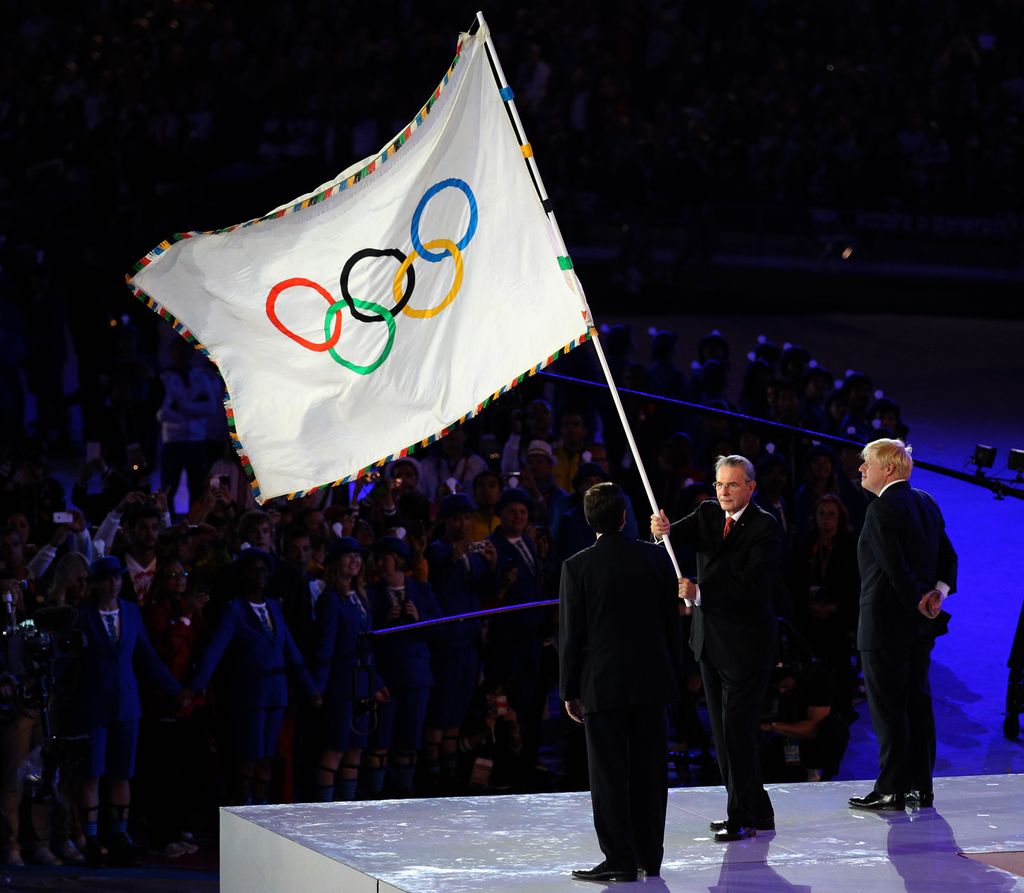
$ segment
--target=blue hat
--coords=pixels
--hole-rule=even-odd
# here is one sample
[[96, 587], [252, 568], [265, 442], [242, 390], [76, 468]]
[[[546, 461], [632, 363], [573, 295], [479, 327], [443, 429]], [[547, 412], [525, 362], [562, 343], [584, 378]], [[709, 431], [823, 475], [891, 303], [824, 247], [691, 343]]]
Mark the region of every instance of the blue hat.
[[503, 491], [496, 506], [496, 511], [501, 512], [509, 505], [515, 503], [519, 503], [525, 506], [529, 511], [532, 507], [532, 500], [529, 494], [524, 490], [520, 488], [510, 488]]
[[442, 498], [439, 509], [439, 518], [443, 519], [455, 515], [473, 512], [475, 510], [472, 502], [466, 494], [462, 493], [453, 493]]
[[273, 573], [275, 566], [275, 560], [273, 555], [265, 551], [255, 547], [251, 547], [241, 551], [236, 561], [236, 565], [243, 566], [255, 561], [260, 560], [264, 562], [269, 572]]
[[125, 570], [116, 556], [107, 556], [95, 560], [90, 564], [88, 578], [89, 582], [97, 582], [115, 576], [120, 576]]
[[356, 538], [349, 536], [343, 536], [332, 541], [327, 545], [325, 555], [325, 561], [328, 562], [336, 560], [342, 556], [348, 554], [356, 554], [365, 555], [368, 551]]
[[392, 536], [386, 536], [377, 540], [370, 549], [375, 552], [390, 552], [397, 555], [407, 561], [411, 560], [411, 550], [407, 543], [398, 537]]

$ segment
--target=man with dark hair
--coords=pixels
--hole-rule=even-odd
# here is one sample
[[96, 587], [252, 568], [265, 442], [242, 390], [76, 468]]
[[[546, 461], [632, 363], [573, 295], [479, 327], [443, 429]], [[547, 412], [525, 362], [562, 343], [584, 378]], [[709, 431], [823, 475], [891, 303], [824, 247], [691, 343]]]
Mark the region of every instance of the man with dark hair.
[[605, 860], [591, 869], [572, 871], [574, 878], [604, 882], [636, 880], [638, 871], [658, 877], [664, 852], [664, 829], [667, 800], [667, 745], [664, 707], [680, 697], [682, 640], [673, 570], [664, 551], [624, 536], [625, 502], [621, 489], [611, 482], [591, 486], [584, 498], [584, 513], [598, 541], [564, 561], [560, 594], [560, 694], [570, 718], [585, 725], [595, 829]]
[[689, 643], [700, 667], [717, 757], [728, 796], [728, 819], [711, 822], [715, 841], [726, 842], [756, 836], [757, 830], [774, 830], [774, 811], [762, 781], [757, 751], [760, 715], [775, 654], [777, 622], [771, 592], [780, 561], [780, 526], [773, 516], [751, 501], [756, 488], [754, 466], [742, 455], [719, 456], [715, 466], [716, 501], [703, 501], [696, 510], [671, 526], [664, 511], [651, 517], [651, 530], [659, 539], [671, 534], [673, 545], [697, 547], [697, 581], [679, 578], [679, 596], [696, 603]]
[[128, 544], [122, 554], [126, 572], [122, 594], [124, 599], [142, 605], [147, 602], [149, 591], [156, 573], [157, 558], [156, 553], [164, 517], [159, 508], [137, 493], [132, 503], [129, 496], [118, 507], [127, 506], [121, 527], [127, 535]]

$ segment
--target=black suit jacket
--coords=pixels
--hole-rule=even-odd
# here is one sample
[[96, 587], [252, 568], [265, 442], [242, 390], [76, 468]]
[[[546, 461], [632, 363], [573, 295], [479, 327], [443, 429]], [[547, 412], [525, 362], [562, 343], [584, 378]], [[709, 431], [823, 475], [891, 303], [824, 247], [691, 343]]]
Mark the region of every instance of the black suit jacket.
[[860, 608], [857, 647], [863, 651], [894, 647], [905, 647], [916, 638], [935, 634], [945, 629], [944, 624], [924, 617], [917, 609], [921, 596], [941, 580], [955, 592], [958, 558], [946, 533], [943, 517], [937, 504], [928, 493], [914, 488], [905, 480], [893, 484], [867, 506], [863, 528], [858, 543], [858, 561], [861, 579]]
[[679, 700], [682, 677], [682, 635], [675, 575], [666, 553], [659, 548], [616, 533], [602, 535], [595, 543], [563, 562], [560, 589], [560, 695], [563, 700], [581, 699], [585, 713]]
[[700, 588], [701, 604], [694, 612], [690, 643], [695, 657], [723, 670], [737, 673], [757, 670], [773, 659], [776, 651], [776, 614], [771, 596], [781, 560], [781, 528], [773, 516], [751, 501], [727, 537], [723, 539], [725, 513], [717, 502], [707, 499], [692, 513], [672, 526], [671, 543], [688, 544], [697, 548], [697, 582]]

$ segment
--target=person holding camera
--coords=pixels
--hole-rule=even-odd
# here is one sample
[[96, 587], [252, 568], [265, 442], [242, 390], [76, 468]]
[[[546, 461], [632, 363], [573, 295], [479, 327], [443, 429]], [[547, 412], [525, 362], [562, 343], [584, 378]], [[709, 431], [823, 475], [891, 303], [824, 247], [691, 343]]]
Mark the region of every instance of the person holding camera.
[[[156, 572], [157, 561], [156, 552], [162, 528], [169, 526], [170, 517], [167, 511], [166, 494], [148, 495], [140, 491], [132, 491], [125, 496], [115, 509], [111, 511], [100, 525], [95, 540], [104, 543], [105, 553], [121, 558], [127, 570], [122, 591], [125, 599], [141, 605], [145, 603]], [[123, 548], [115, 541], [121, 532], [127, 535], [127, 546]]]
[[603, 882], [637, 880], [638, 869], [653, 878], [659, 875], [664, 852], [664, 831], [667, 803], [667, 753], [666, 706], [680, 698], [682, 640], [675, 576], [666, 551], [623, 535], [627, 509], [620, 487], [605, 481], [588, 489], [583, 510], [598, 540], [563, 563], [560, 590], [560, 696], [570, 717], [585, 727], [595, 831], [605, 860], [593, 868], [573, 871], [573, 878]]
[[[40, 547], [28, 563], [27, 570], [31, 579], [49, 581], [52, 577], [51, 568], [59, 555], [80, 554], [87, 563], [93, 561], [93, 546], [84, 516], [78, 509], [72, 509], [54, 512], [52, 518], [54, 527], [49, 542]], [[34, 607], [43, 605], [45, 597], [41, 589], [37, 587]]]
[[[392, 709], [381, 712], [371, 755], [369, 778], [370, 796], [379, 796], [383, 790], [385, 770], [388, 776], [392, 793], [398, 796], [411, 796], [418, 751], [422, 744], [430, 689], [434, 682], [426, 636], [422, 633], [410, 631], [375, 638], [374, 649], [380, 673], [392, 698]], [[404, 541], [394, 536], [384, 536], [373, 545], [374, 568], [379, 578], [368, 589], [375, 630], [439, 618], [442, 612], [431, 587], [408, 574], [412, 551]]]
[[[436, 788], [440, 784], [451, 787], [455, 782], [459, 731], [476, 689], [480, 670], [480, 645], [481, 633], [479, 620], [467, 620], [438, 627], [433, 633], [430, 644], [432, 672], [434, 679], [428, 710], [424, 756], [428, 781]], [[468, 538], [473, 505], [464, 493], [445, 495], [440, 504], [439, 519], [444, 525], [444, 535], [430, 544], [425, 554], [429, 569], [429, 580], [444, 616], [454, 616], [479, 610], [484, 587], [497, 567], [497, 551], [489, 540], [473, 541]]]
[[380, 480], [380, 489], [375, 488], [375, 496], [379, 497], [379, 515], [373, 518], [375, 529], [383, 530], [400, 526], [408, 526], [408, 521], [423, 514], [424, 506], [432, 515], [434, 503], [431, 494], [427, 493], [423, 485], [419, 462], [411, 456], [406, 456], [392, 462], [386, 467], [384, 476]]
[[332, 541], [327, 547], [325, 558], [325, 591], [316, 601], [314, 616], [314, 655], [310, 669], [318, 686], [324, 693], [322, 720], [321, 751], [316, 771], [316, 798], [321, 802], [356, 800], [361, 757], [370, 729], [378, 721], [378, 712], [390, 700], [390, 694], [376, 670], [370, 635], [372, 625], [369, 599], [361, 580], [365, 549], [355, 538], [344, 536]]
[[127, 832], [131, 782], [134, 775], [139, 728], [142, 711], [136, 667], [141, 669], [157, 689], [184, 704], [189, 697], [156, 653], [145, 630], [140, 607], [119, 597], [125, 569], [116, 557], [110, 556], [95, 560], [90, 567], [89, 581], [92, 600], [80, 606], [76, 626], [86, 638], [76, 675], [79, 689], [73, 701], [79, 723], [90, 733], [90, 758], [81, 784], [80, 805], [86, 838], [86, 860], [92, 867], [101, 864], [102, 854], [99, 839], [100, 779], [108, 778], [111, 812], [109, 854], [112, 865], [131, 865], [137, 862], [137, 851]]
[[[50, 706], [39, 699], [37, 654], [33, 654], [36, 642], [13, 631], [13, 626], [20, 610], [21, 593], [17, 580], [0, 580], [0, 587], [8, 613], [5, 624], [8, 630], [2, 640], [4, 648], [0, 653], [0, 801], [0, 851], [8, 867], [23, 867], [24, 863], [22, 844], [28, 844], [27, 857], [30, 862], [43, 865], [59, 865], [60, 861], [48, 845], [51, 832], [55, 838], [60, 829], [52, 826], [51, 806], [34, 802], [29, 786], [25, 785], [25, 766], [33, 750], [44, 743], [43, 710]], [[73, 844], [65, 840], [61, 847], [67, 861], [82, 861], [82, 855]], [[30, 821], [26, 829], [20, 822], [23, 800], [27, 801]]]
[[470, 793], [498, 792], [508, 789], [514, 780], [520, 777], [523, 746], [522, 736], [517, 714], [510, 704], [502, 684], [484, 683], [476, 692], [464, 721], [458, 741], [458, 749], [463, 765], [463, 776]]
[[816, 660], [810, 659], [804, 663], [795, 662], [777, 666], [772, 672], [766, 711], [760, 725], [763, 736], [760, 751], [764, 777], [768, 782], [818, 781], [829, 780], [837, 774], [849, 740], [849, 728], [838, 707], [837, 686], [829, 670]]
[[457, 492], [466, 492], [477, 475], [488, 467], [484, 459], [466, 447], [467, 429], [465, 425], [459, 425], [452, 428], [444, 437], [439, 439], [420, 461], [420, 474], [422, 490], [431, 500], [439, 503], [446, 494]]
[[10, 592], [14, 601], [18, 601], [18, 609], [23, 617], [28, 615], [35, 606], [36, 584], [24, 555], [24, 544], [21, 532], [14, 526], [0, 527], [0, 578], [3, 582], [5, 592]]

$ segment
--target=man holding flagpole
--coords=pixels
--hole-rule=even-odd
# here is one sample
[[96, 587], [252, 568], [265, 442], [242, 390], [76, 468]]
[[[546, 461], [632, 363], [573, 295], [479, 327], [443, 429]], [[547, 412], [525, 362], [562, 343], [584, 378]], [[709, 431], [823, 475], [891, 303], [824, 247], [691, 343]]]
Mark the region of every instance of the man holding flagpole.
[[687, 516], [671, 525], [663, 511], [651, 517], [651, 529], [657, 538], [669, 537], [677, 544], [697, 546], [697, 583], [682, 577], [679, 581], [679, 595], [696, 603], [689, 645], [699, 663], [717, 757], [728, 796], [727, 818], [711, 822], [715, 841], [726, 842], [754, 837], [758, 832], [775, 830], [773, 806], [762, 782], [758, 749], [759, 722], [776, 650], [776, 618], [771, 591], [781, 557], [781, 529], [774, 517], [750, 501], [756, 489], [754, 466], [743, 456], [723, 456], [715, 465], [717, 501], [707, 500]]
[[[135, 296], [214, 362], [226, 383], [230, 436], [259, 503], [277, 496], [299, 498], [323, 488], [351, 482], [431, 444], [567, 352], [592, 339], [653, 510], [658, 510], [582, 292], [483, 15], [459, 38], [454, 59], [430, 98], [405, 128], [375, 154], [349, 167], [334, 179], [256, 219], [208, 232], [183, 232], [158, 245], [137, 263], [127, 282]], [[636, 866], [648, 870], [661, 861], [645, 849]]]

